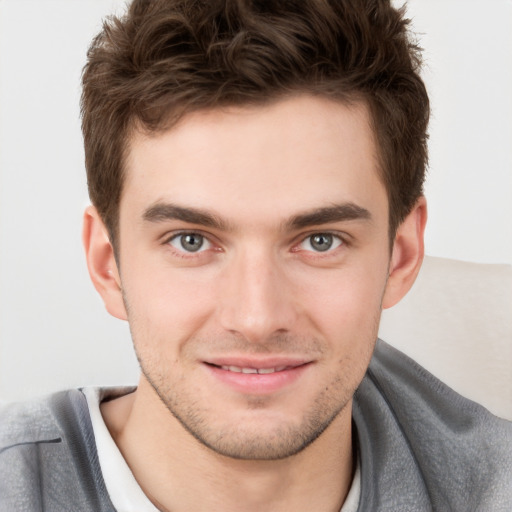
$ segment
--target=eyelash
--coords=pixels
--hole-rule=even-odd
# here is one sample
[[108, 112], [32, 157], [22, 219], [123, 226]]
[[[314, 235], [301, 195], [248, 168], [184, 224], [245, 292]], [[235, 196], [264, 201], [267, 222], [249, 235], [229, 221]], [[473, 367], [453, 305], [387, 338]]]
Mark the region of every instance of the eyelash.
[[[291, 252], [305, 252], [310, 253], [316, 257], [326, 257], [330, 256], [340, 247], [349, 246], [346, 236], [342, 236], [339, 232], [323, 231], [315, 231], [301, 236], [299, 242], [293, 245]], [[204, 234], [200, 231], [181, 231], [173, 233], [171, 236], [166, 237], [163, 244], [171, 247], [178, 256], [185, 258], [198, 257], [212, 248], [221, 251], [218, 245], [211, 240], [211, 235]], [[201, 247], [196, 251], [188, 251], [183, 248], [174, 247], [171, 242], [187, 235], [193, 235], [201, 237], [203, 241], [210, 245], [205, 248]], [[324, 251], [306, 249], [302, 249], [301, 245], [316, 236], [328, 236], [334, 238], [334, 243], [339, 242], [334, 248], [330, 247]]]
[[168, 236], [164, 241], [164, 245], [172, 245], [173, 240], [182, 240], [183, 243], [183, 238], [187, 236], [191, 236], [200, 237], [203, 243], [200, 248], [196, 251], [186, 251], [182, 243], [182, 251], [189, 254], [193, 254], [203, 252], [209, 248], [204, 249], [203, 246], [205, 243], [211, 245], [212, 247], [213, 243], [210, 236], [204, 234], [199, 231], [181, 231]]
[[[347, 238], [338, 232], [326, 231], [315, 231], [302, 236], [299, 242], [292, 247], [292, 252], [301, 252], [303, 251], [315, 255], [311, 257], [319, 258], [332, 256], [336, 251], [337, 248], [350, 246], [349, 245]], [[316, 236], [328, 236], [334, 238], [334, 244], [337, 239], [339, 243], [334, 247], [330, 247], [324, 251], [305, 250], [301, 248], [301, 245]]]
[[[169, 236], [164, 240], [163, 244], [171, 247], [175, 253], [181, 257], [185, 257], [188, 258], [193, 257], [197, 257], [208, 250], [212, 247], [216, 247], [209, 236], [198, 231], [182, 231], [180, 232], [176, 232]], [[173, 246], [172, 241], [177, 240], [188, 235], [198, 236], [201, 237], [204, 243], [209, 244], [209, 246], [205, 248], [201, 247], [196, 251], [188, 251], [183, 248], [183, 244], [181, 249]]]

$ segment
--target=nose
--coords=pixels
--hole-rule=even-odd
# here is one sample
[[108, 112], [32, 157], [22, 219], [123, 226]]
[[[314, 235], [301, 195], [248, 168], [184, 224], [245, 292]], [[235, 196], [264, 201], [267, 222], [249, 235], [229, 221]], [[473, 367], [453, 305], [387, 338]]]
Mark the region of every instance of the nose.
[[289, 332], [297, 319], [297, 307], [292, 289], [292, 285], [286, 275], [284, 265], [271, 251], [259, 250], [258, 252], [252, 251], [246, 251], [234, 257], [225, 270], [222, 289], [219, 293], [218, 311], [222, 328], [243, 337], [248, 341], [263, 343], [277, 333], [283, 334]]

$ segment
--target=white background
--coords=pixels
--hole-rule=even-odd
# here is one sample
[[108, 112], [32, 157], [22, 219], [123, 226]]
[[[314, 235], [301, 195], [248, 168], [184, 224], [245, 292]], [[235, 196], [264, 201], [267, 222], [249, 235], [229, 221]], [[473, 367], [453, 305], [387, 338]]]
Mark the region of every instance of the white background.
[[[121, 0], [0, 0], [0, 399], [11, 400], [70, 386], [135, 382], [137, 371], [127, 325], [108, 316], [88, 279], [80, 241], [81, 215], [87, 200], [78, 107], [80, 74], [89, 40], [100, 29], [102, 16], [125, 5]], [[511, 0], [417, 0], [409, 2], [408, 11], [428, 62], [424, 74], [432, 99], [431, 148], [430, 169], [426, 189], [430, 212], [426, 241], [428, 254], [479, 262], [512, 264], [512, 6]]]

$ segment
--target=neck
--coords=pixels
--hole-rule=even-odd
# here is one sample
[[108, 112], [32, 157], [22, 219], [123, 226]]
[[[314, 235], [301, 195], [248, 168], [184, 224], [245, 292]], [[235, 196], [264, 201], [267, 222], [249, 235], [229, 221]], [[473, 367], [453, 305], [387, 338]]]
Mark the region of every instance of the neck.
[[212, 509], [230, 512], [271, 510], [275, 512], [286, 511], [339, 511], [348, 492], [353, 475], [353, 462], [351, 428], [351, 402], [347, 405], [317, 440], [296, 455], [280, 460], [239, 460], [217, 454], [192, 437], [165, 407], [147, 384], [142, 382], [136, 392], [102, 405], [102, 413], [108, 428], [139, 484], [150, 500], [162, 511], [203, 510]]

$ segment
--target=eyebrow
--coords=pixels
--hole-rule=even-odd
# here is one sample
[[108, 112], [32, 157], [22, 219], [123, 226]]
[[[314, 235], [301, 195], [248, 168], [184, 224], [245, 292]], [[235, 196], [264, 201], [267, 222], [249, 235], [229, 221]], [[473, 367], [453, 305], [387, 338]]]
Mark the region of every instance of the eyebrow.
[[[226, 231], [231, 230], [230, 224], [223, 219], [205, 210], [197, 208], [180, 206], [170, 203], [156, 203], [144, 211], [143, 220], [156, 223], [171, 220], [177, 220], [216, 229], [222, 231]], [[299, 229], [307, 227], [335, 222], [358, 220], [371, 221], [372, 218], [370, 212], [366, 209], [353, 203], [343, 203], [311, 210], [294, 216], [284, 223], [285, 229]]]
[[299, 229], [312, 226], [336, 222], [356, 220], [372, 221], [371, 213], [366, 209], [353, 203], [344, 203], [342, 204], [329, 206], [320, 208], [294, 216], [286, 223], [286, 227], [293, 229]]
[[220, 230], [228, 230], [228, 224], [222, 219], [204, 210], [191, 207], [183, 207], [168, 203], [156, 203], [144, 211], [143, 215], [143, 219], [147, 221], [156, 223], [171, 220], [177, 220]]

